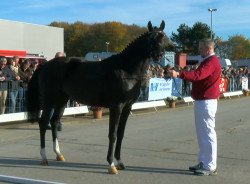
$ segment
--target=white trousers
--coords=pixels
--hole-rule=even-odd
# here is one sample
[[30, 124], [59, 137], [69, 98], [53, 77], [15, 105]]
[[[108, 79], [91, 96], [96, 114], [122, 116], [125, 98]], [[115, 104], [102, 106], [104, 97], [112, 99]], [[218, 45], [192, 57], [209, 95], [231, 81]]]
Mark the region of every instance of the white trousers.
[[203, 162], [205, 169], [212, 170], [216, 169], [217, 167], [217, 137], [215, 129], [215, 116], [217, 109], [217, 99], [212, 99], [208, 100], [199, 100], [195, 101], [194, 106], [195, 122], [197, 138], [199, 147], [198, 162]]

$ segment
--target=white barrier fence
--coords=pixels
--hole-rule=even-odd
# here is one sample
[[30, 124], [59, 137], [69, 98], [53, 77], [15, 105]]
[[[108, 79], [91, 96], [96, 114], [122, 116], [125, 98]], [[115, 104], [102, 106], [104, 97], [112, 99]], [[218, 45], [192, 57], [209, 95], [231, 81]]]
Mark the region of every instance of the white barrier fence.
[[227, 98], [231, 98], [233, 96], [238, 96], [238, 97], [244, 93], [241, 91], [235, 91], [233, 92], [227, 92], [223, 93], [223, 97]]
[[[138, 102], [132, 105], [132, 110], [144, 109], [149, 108], [153, 108], [157, 111], [157, 107], [164, 106], [166, 106], [166, 102], [163, 100], [158, 100], [156, 101], [150, 101], [142, 102]], [[19, 112], [21, 113], [16, 113], [4, 114], [0, 115], [0, 123], [10, 122], [19, 121], [23, 121], [27, 119], [24, 112]], [[78, 107], [73, 107], [65, 108], [64, 115], [63, 113], [64, 116], [69, 115], [84, 114], [89, 113], [88, 107], [86, 106], [80, 106]], [[243, 94], [242, 91], [236, 91], [232, 92], [227, 92], [222, 94], [223, 97], [226, 98], [230, 98], [233, 96], [239, 96]], [[188, 105], [191, 101], [193, 103], [194, 100], [189, 96], [183, 98], [183, 102], [188, 103]]]
[[[17, 121], [22, 121], [27, 119], [24, 112], [19, 112], [21, 113], [16, 113], [4, 114], [0, 115], [0, 123], [10, 122]], [[82, 106], [78, 107], [73, 107], [65, 108], [64, 114], [62, 115], [70, 115], [81, 114], [88, 113], [89, 111], [87, 106]]]
[[166, 106], [166, 104], [164, 100], [160, 100], [158, 101], [154, 101], [142, 102], [138, 102], [132, 105], [132, 110], [142, 109], [149, 108], [155, 108], [153, 109], [157, 110], [156, 107], [165, 106]]

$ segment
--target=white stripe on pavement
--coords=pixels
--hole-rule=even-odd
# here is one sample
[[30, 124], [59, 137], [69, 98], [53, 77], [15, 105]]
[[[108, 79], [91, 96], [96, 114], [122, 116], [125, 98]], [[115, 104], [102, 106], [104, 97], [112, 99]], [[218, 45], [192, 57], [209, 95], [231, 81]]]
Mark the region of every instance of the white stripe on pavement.
[[12, 176], [4, 175], [0, 175], [0, 181], [3, 182], [17, 183], [20, 184], [64, 184], [66, 183], [52, 182], [53, 181], [38, 180], [26, 178]]

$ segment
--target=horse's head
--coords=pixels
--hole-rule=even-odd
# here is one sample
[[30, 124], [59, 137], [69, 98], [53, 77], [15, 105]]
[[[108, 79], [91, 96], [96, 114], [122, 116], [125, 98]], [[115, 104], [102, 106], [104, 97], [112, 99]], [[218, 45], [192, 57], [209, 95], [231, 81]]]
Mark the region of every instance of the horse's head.
[[162, 21], [159, 28], [155, 26], [156, 27], [153, 27], [151, 21], [148, 22], [149, 40], [149, 46], [150, 56], [154, 61], [158, 61], [162, 58], [164, 50], [164, 41], [165, 35], [163, 31], [163, 30], [165, 27], [165, 23], [166, 22]]

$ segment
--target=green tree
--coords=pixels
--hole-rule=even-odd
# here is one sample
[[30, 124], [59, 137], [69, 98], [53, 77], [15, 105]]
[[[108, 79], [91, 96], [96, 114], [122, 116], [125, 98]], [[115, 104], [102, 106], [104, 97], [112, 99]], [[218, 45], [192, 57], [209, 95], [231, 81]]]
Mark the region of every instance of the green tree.
[[194, 55], [198, 55], [199, 53], [198, 46], [199, 48], [199, 40], [206, 38], [210, 38], [210, 29], [208, 25], [200, 22], [196, 22], [198, 23], [195, 23], [191, 29], [190, 38], [190, 53]]
[[231, 60], [237, 60], [241, 59], [250, 58], [250, 40], [245, 37], [242, 35], [233, 35], [235, 36], [230, 36], [228, 40], [224, 41], [220, 38], [216, 38], [216, 53], [219, 57], [224, 58], [228, 58]]
[[230, 37], [229, 36], [228, 42], [231, 48], [231, 58], [229, 59], [236, 60], [237, 60], [245, 58], [250, 58], [250, 40], [246, 38], [242, 35], [235, 35]]
[[177, 51], [182, 52], [186, 52], [184, 53], [195, 55], [199, 54], [198, 51], [198, 46], [199, 40], [205, 38], [209, 38], [210, 36], [210, 29], [208, 25], [200, 22], [196, 22], [191, 28], [189, 27], [185, 24], [181, 24], [177, 30], [177, 33], [172, 33], [172, 35], [170, 38], [172, 42], [176, 45]]
[[218, 37], [215, 40], [215, 49], [216, 55], [220, 57], [221, 58], [225, 58], [230, 59], [231, 57], [231, 53], [232, 49], [229, 42], [227, 41], [223, 41], [222, 38]]
[[178, 33], [177, 34], [172, 32], [172, 36], [170, 38], [172, 42], [173, 40], [174, 45], [176, 45], [176, 51], [187, 53], [189, 49], [190, 45], [190, 40], [191, 34], [190, 36], [191, 30], [192, 29], [185, 24], [181, 24], [177, 30]]
[[145, 27], [140, 27], [135, 25], [129, 26], [131, 25], [126, 25], [119, 22], [110, 22], [91, 24], [85, 24], [81, 22], [76, 22], [72, 24], [65, 22], [53, 22], [49, 25], [51, 26], [64, 28], [64, 39], [65, 51], [67, 54], [67, 56], [72, 56], [83, 57], [86, 53], [91, 52], [101, 52], [106, 51], [106, 42], [109, 42], [109, 52], [119, 52], [125, 48], [129, 43], [141, 34], [147, 30]]

